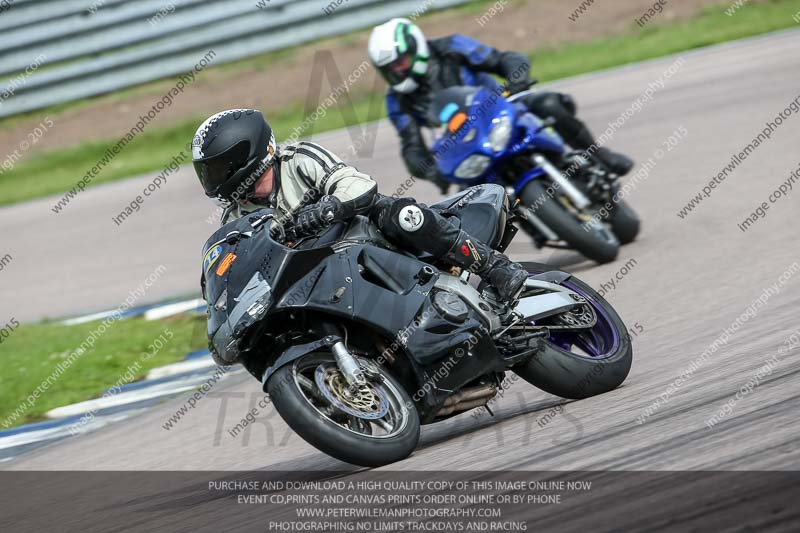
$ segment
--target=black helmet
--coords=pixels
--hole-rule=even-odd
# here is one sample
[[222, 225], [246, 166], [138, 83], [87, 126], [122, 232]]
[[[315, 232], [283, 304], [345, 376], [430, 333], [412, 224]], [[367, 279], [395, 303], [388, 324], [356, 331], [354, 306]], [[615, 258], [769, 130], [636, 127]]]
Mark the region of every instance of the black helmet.
[[258, 179], [275, 160], [276, 147], [275, 138], [272, 130], [260, 111], [251, 109], [235, 109], [221, 112], [209, 117], [197, 130], [192, 142], [192, 152], [194, 168], [207, 196], [228, 201], [235, 201], [251, 195]]

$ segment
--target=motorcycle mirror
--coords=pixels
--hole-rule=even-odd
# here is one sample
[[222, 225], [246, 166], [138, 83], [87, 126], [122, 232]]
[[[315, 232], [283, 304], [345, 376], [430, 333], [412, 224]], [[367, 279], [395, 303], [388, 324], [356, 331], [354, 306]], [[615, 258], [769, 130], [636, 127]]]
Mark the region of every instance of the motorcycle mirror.
[[232, 231], [225, 236], [224, 241], [228, 244], [234, 244], [242, 238], [248, 238], [252, 235], [249, 231], [244, 233], [237, 231]]

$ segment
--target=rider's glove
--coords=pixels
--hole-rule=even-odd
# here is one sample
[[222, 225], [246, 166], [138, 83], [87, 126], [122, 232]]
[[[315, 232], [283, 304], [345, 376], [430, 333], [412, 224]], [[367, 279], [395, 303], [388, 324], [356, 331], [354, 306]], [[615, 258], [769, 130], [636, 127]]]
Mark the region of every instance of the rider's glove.
[[507, 82], [506, 89], [510, 95], [512, 95], [528, 90], [530, 87], [530, 81], [526, 78], [515, 80], [510, 80]]
[[293, 224], [287, 230], [296, 237], [303, 237], [313, 235], [317, 233], [321, 230], [340, 220], [343, 212], [342, 202], [334, 196], [328, 195], [322, 197], [319, 201], [303, 208], [295, 215]]

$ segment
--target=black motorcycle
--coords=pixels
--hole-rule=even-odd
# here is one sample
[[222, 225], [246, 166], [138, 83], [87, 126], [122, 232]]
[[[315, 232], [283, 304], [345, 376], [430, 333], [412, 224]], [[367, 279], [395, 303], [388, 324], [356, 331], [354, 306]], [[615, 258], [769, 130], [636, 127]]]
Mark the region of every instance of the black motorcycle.
[[[411, 454], [418, 442], [421, 427], [487, 404], [497, 393], [507, 370], [555, 396], [577, 399], [601, 394], [617, 388], [629, 373], [633, 350], [624, 324], [612, 307], [590, 287], [568, 273], [549, 270], [545, 264], [525, 263], [531, 275], [513, 308], [498, 301], [496, 293], [476, 276], [397, 249], [367, 218], [358, 216], [349, 224], [337, 224], [316, 237], [285, 245], [270, 238], [273, 211], [262, 210], [232, 222], [217, 230], [204, 247], [203, 293], [208, 303], [208, 332], [211, 350], [217, 360], [242, 364], [257, 379], [286, 423], [301, 437], [325, 453], [350, 463], [374, 467], [400, 460]], [[434, 205], [456, 215], [451, 221], [498, 250], [506, 249], [517, 230], [509, 219], [509, 204], [503, 187], [481, 184]]]

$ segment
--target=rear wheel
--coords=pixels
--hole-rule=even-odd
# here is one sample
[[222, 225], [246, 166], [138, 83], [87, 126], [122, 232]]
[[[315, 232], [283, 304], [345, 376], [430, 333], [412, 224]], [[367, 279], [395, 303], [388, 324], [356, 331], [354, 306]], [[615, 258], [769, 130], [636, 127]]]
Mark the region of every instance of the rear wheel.
[[[585, 398], [611, 391], [621, 385], [628, 375], [632, 362], [632, 347], [625, 325], [611, 305], [589, 286], [573, 276], [560, 284], [582, 295], [594, 312], [597, 320], [591, 328], [566, 331], [554, 331], [542, 344], [542, 350], [532, 359], [514, 367], [513, 371], [533, 385], [552, 394], [566, 398], [577, 399]], [[532, 275], [544, 271], [534, 264], [521, 263]]]
[[354, 390], [350, 388], [335, 363], [332, 355], [325, 353], [313, 353], [302, 357], [278, 369], [268, 380], [266, 389], [277, 411], [290, 427], [305, 440], [323, 452], [348, 463], [371, 467], [381, 466], [409, 457], [419, 441], [420, 425], [418, 414], [409, 396], [398, 382], [384, 368], [367, 361], [376, 377]]
[[612, 232], [601, 223], [593, 222], [586, 230], [575, 214], [569, 211], [566, 206], [562, 205], [558, 197], [548, 193], [543, 184], [536, 180], [529, 183], [521, 193], [520, 198], [522, 204], [557, 235], [562, 240], [588, 258], [599, 263], [605, 263], [613, 261], [617, 256], [619, 249], [619, 242]]

